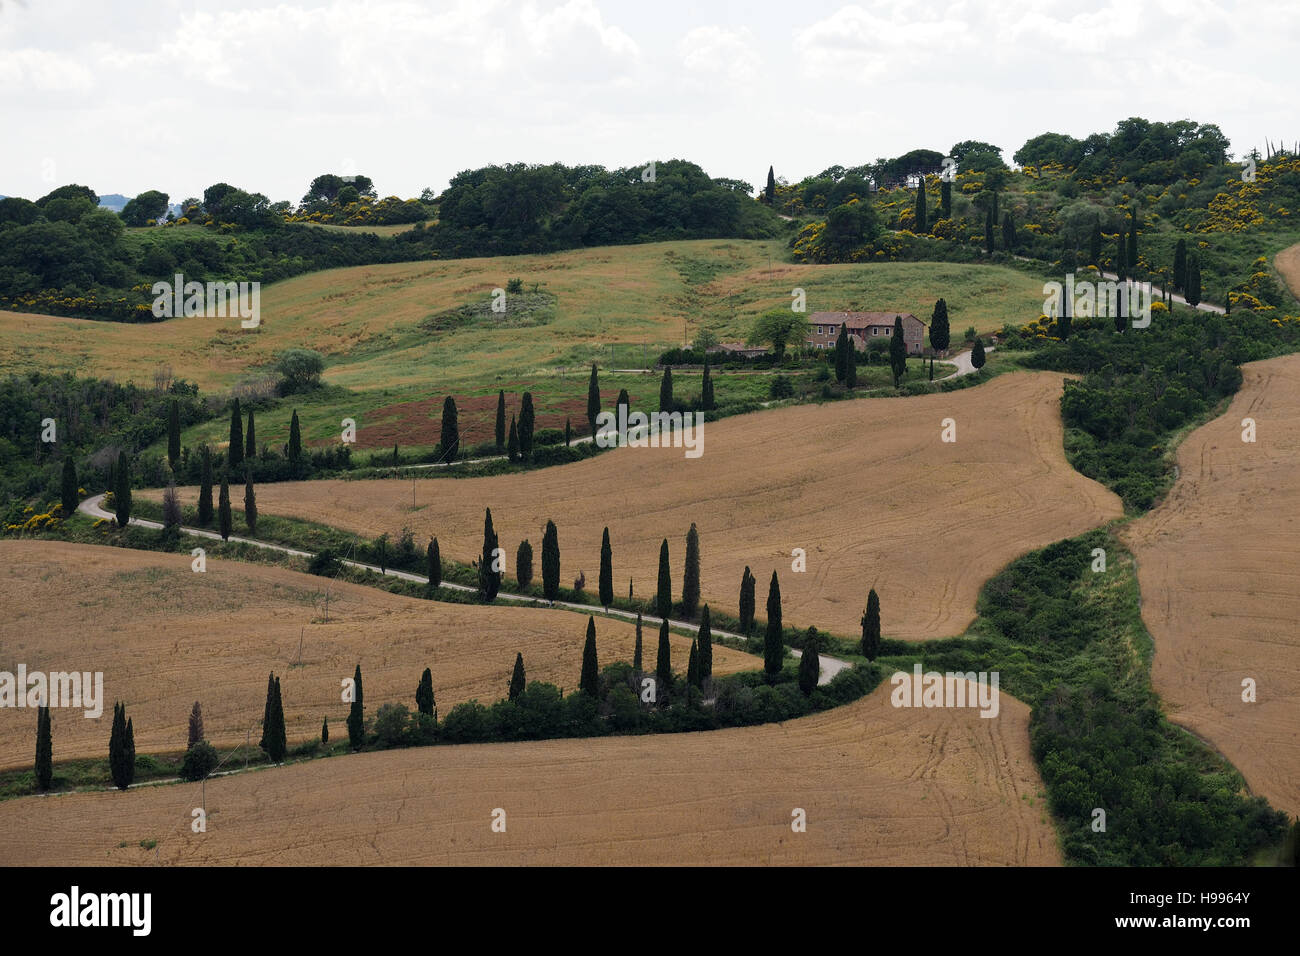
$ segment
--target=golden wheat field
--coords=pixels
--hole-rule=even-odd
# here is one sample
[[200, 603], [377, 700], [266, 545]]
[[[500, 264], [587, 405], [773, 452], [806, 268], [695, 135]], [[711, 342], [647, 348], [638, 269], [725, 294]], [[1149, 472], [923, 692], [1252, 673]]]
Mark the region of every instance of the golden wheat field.
[[[341, 699], [340, 683], [361, 663], [367, 713], [398, 701], [414, 711], [414, 692], [425, 666], [431, 668], [439, 714], [472, 697], [489, 704], [505, 696], [517, 651], [523, 654], [528, 679], [547, 681], [573, 691], [580, 675], [587, 616], [555, 609], [458, 605], [409, 598], [339, 581], [331, 585], [328, 624], [324, 620], [325, 579], [280, 568], [209, 559], [205, 574], [191, 571], [189, 553], [170, 555], [77, 544], [0, 540], [0, 605], [8, 609], [0, 626], [0, 671], [95, 671], [103, 671], [104, 716], [87, 720], [80, 710], [53, 710], [54, 760], [106, 755], [114, 700], [126, 701], [139, 753], [185, 750], [189, 709], [200, 700], [208, 739], [219, 745], [243, 743], [250, 728], [255, 759], [269, 671], [280, 677], [290, 745], [317, 737], [327, 716], [334, 736], [342, 735], [348, 707]], [[35, 710], [0, 707], [0, 768], [31, 766], [35, 735]], [[599, 618], [596, 623], [599, 662], [632, 661], [635, 624]], [[715, 646], [714, 669], [719, 674], [761, 667], [761, 659]], [[672, 651], [683, 670], [691, 640], [673, 634]], [[647, 659], [653, 661], [658, 633], [647, 627], [644, 636]]]
[[[979, 718], [977, 710], [893, 708], [887, 683], [861, 702], [784, 724], [701, 733], [436, 747], [345, 756], [209, 780], [206, 785], [207, 833], [191, 832], [192, 810], [202, 798], [197, 784], [0, 802], [0, 865], [169, 865], [556, 864], [647, 865], [753, 864], [1056, 865], [1061, 861], [1027, 743], [1028, 707], [1004, 695], [998, 718]], [[806, 814], [806, 833], [791, 829], [796, 807]], [[495, 810], [505, 811], [505, 833], [490, 828]]]
[[[1122, 536], [1138, 560], [1143, 618], [1154, 639], [1153, 683], [1174, 719], [1210, 741], [1241, 771], [1252, 790], [1292, 815], [1300, 812], [1300, 593], [1292, 569], [1300, 565], [1300, 487], [1295, 479], [1300, 462], [1300, 355], [1243, 365], [1244, 383], [1225, 414], [1193, 432], [1178, 450], [1179, 478], [1162, 505], [1123, 529]], [[1255, 420], [1256, 442], [1243, 442], [1243, 419]], [[1257, 701], [1243, 702], [1243, 679], [1255, 681]]]
[[[884, 633], [901, 638], [933, 638], [960, 634], [974, 618], [977, 591], [1000, 567], [1027, 551], [1081, 532], [1122, 514], [1117, 496], [1074, 471], [1064, 458], [1059, 405], [1062, 375], [1014, 372], [974, 389], [945, 394], [782, 408], [705, 424], [702, 456], [687, 460], [682, 449], [620, 448], [583, 462], [523, 474], [420, 481], [413, 509], [411, 480], [323, 481], [263, 485], [257, 491], [260, 512], [314, 520], [372, 537], [411, 527], [419, 545], [437, 535], [443, 555], [469, 563], [482, 549], [483, 508], [491, 507], [496, 531], [508, 556], [527, 537], [538, 555], [545, 521], [557, 524], [564, 585], [584, 571], [590, 583], [597, 577], [602, 529], [610, 527], [616, 593], [623, 593], [631, 576], [636, 596], [655, 593], [660, 542], [668, 538], [674, 595], [679, 597], [687, 530], [694, 521], [701, 536], [703, 597], [716, 608], [735, 614], [743, 568], [749, 566], [758, 579], [756, 602], [761, 617], [773, 569], [779, 573], [785, 623], [856, 635], [869, 588], [880, 593]], [[941, 442], [942, 423], [951, 417], [956, 425], [956, 442]], [[806, 551], [806, 572], [791, 571], [797, 547]], [[180, 492], [185, 504], [196, 501], [196, 488]]]

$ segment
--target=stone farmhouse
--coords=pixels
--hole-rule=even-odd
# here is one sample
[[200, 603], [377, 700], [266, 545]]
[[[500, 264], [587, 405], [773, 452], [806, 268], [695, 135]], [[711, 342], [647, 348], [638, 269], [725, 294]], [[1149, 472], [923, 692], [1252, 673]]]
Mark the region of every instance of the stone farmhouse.
[[846, 325], [850, 340], [856, 350], [863, 351], [871, 340], [882, 338], [887, 341], [892, 335], [895, 317], [901, 318], [907, 354], [919, 356], [923, 353], [928, 325], [912, 314], [884, 311], [865, 312], [815, 312], [809, 318], [809, 335], [806, 344], [809, 349], [825, 349], [834, 347], [841, 325]]

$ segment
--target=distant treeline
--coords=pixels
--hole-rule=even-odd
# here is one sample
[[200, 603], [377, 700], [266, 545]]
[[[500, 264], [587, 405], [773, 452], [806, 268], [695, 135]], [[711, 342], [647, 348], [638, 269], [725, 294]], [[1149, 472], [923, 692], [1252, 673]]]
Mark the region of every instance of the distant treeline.
[[388, 237], [284, 222], [288, 204], [270, 204], [263, 195], [216, 183], [186, 210], [210, 222], [211, 235], [195, 235], [193, 229], [159, 228], [128, 234], [119, 215], [96, 206], [98, 197], [85, 186], [62, 186], [35, 202], [17, 198], [0, 199], [0, 308], [127, 321], [152, 321], [150, 287], [181, 272], [187, 280], [271, 282], [316, 270], [351, 265], [555, 251], [576, 247], [690, 238], [759, 238], [781, 234], [783, 223], [775, 213], [749, 196], [752, 187], [740, 181], [712, 178], [693, 163], [673, 160], [613, 171], [597, 166], [493, 166], [459, 173], [439, 199], [440, 220]]

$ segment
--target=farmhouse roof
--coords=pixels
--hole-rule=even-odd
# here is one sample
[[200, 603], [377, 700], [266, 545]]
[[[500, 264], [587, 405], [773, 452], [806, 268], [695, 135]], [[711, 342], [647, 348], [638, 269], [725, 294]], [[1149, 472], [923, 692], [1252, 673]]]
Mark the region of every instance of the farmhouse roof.
[[858, 328], [870, 325], [887, 325], [892, 327], [895, 317], [901, 317], [905, 323], [912, 321], [918, 322], [924, 326], [928, 324], [909, 312], [887, 311], [875, 311], [853, 312], [844, 311], [840, 312], [815, 312], [808, 321], [815, 324], [844, 324], [851, 328]]

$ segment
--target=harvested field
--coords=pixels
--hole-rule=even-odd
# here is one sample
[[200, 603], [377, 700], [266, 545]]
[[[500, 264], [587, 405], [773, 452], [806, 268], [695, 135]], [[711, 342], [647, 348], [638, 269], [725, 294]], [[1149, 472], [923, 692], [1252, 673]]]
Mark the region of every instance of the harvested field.
[[1300, 244], [1296, 244], [1280, 252], [1275, 256], [1274, 265], [1293, 295], [1300, 300]]
[[[1004, 695], [999, 718], [982, 719], [974, 709], [894, 709], [887, 682], [861, 702], [792, 722], [706, 733], [438, 747], [347, 756], [211, 780], [207, 784], [208, 832], [191, 833], [191, 810], [200, 798], [196, 784], [15, 800], [0, 803], [0, 865], [250, 864], [259, 865], [461, 864], [466, 865], [565, 864], [647, 865], [746, 864], [1049, 865], [1061, 862], [1027, 744], [1028, 707]], [[807, 811], [807, 833], [791, 832], [792, 809]], [[506, 833], [490, 831], [493, 808], [506, 810]], [[158, 840], [156, 853], [140, 849], [141, 840]]]
[[[372, 716], [383, 703], [400, 702], [414, 710], [414, 693], [424, 667], [431, 667], [439, 714], [472, 697], [490, 703], [505, 696], [517, 651], [523, 653], [529, 679], [547, 681], [572, 690], [578, 685], [586, 615], [561, 610], [458, 605], [412, 599], [337, 581], [331, 587], [328, 624], [323, 622], [325, 579], [279, 568], [208, 559], [206, 574], [191, 572], [189, 553], [171, 555], [74, 544], [0, 540], [0, 605], [9, 610], [0, 621], [0, 671], [92, 671], [104, 672], [104, 716], [86, 720], [80, 710], [57, 709], [53, 714], [54, 759], [106, 755], [114, 699], [127, 702], [139, 753], [184, 750], [192, 702], [201, 701], [207, 738], [220, 745], [243, 743], [249, 728], [256, 748], [270, 670], [280, 676], [290, 745], [319, 736], [322, 718], [329, 717], [333, 736], [343, 735], [348, 706], [341, 701], [340, 682], [361, 663], [367, 713]], [[37, 721], [34, 710], [0, 707], [0, 768], [31, 766]], [[632, 660], [635, 626], [602, 618], [597, 623], [599, 661]], [[722, 647], [714, 647], [714, 670], [718, 674], [761, 668], [761, 659]], [[675, 660], [686, 661], [689, 638], [672, 636]], [[652, 660], [658, 630], [645, 629], [646, 652]]]
[[[1211, 742], [1241, 771], [1252, 790], [1292, 815], [1300, 813], [1300, 594], [1295, 574], [1300, 565], [1300, 487], [1295, 479], [1300, 460], [1300, 356], [1295, 355], [1244, 365], [1244, 384], [1225, 414], [1190, 434], [1177, 452], [1180, 475], [1165, 503], [1121, 532], [1138, 561], [1144, 620], [1154, 639], [1153, 683], [1175, 720]], [[1257, 703], [1242, 702], [1242, 680], [1253, 677], [1257, 685]], [[1243, 418], [1256, 421], [1257, 442], [1242, 442]]]
[[[496, 531], [508, 555], [527, 537], [538, 555], [546, 519], [557, 522], [564, 584], [583, 570], [595, 581], [603, 526], [610, 526], [616, 591], [631, 577], [640, 597], [655, 592], [660, 540], [669, 539], [674, 595], [679, 597], [687, 529], [695, 521], [702, 539], [702, 594], [713, 606], [735, 614], [742, 571], [748, 564], [759, 580], [757, 603], [761, 617], [773, 568], [779, 572], [785, 622], [855, 635], [870, 587], [880, 593], [885, 634], [906, 639], [959, 635], [974, 618], [977, 591], [987, 578], [1019, 554], [1099, 525], [1123, 512], [1117, 496], [1074, 471], [1064, 458], [1059, 405], [1061, 374], [1014, 372], [975, 389], [911, 398], [862, 400], [778, 409], [705, 424], [702, 457], [687, 460], [682, 449], [625, 448], [590, 460], [530, 473], [467, 479], [426, 479], [418, 487], [418, 507], [412, 510], [410, 480], [324, 481], [263, 485], [257, 491], [260, 512], [311, 519], [373, 537], [411, 526], [420, 545], [436, 534], [443, 554], [466, 563], [480, 552], [484, 505], [491, 507]], [[941, 422], [948, 417], [957, 422], [957, 442], [941, 442]], [[807, 551], [807, 572], [791, 573], [794, 548]], [[196, 501], [196, 488], [180, 493], [186, 505]]]

